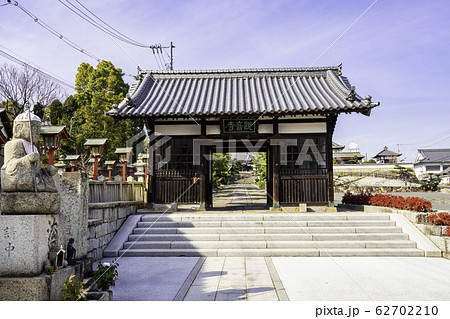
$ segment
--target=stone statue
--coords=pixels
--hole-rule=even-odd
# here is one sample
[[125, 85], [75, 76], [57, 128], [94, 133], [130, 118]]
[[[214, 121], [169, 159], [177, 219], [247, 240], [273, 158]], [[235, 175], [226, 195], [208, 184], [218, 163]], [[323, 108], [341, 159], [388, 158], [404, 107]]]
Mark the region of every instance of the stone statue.
[[67, 261], [69, 265], [74, 265], [76, 264], [75, 260], [76, 252], [75, 248], [73, 247], [74, 241], [73, 237], [72, 239], [71, 237], [68, 242], [67, 249]]
[[[25, 112], [18, 115], [14, 121], [13, 128], [13, 139], [5, 144], [4, 153], [5, 153], [4, 164], [1, 169], [2, 211], [3, 214], [54, 213], [59, 207], [60, 198], [52, 176], [56, 174], [57, 170], [52, 165], [42, 169], [40, 162], [40, 157], [38, 150], [39, 137], [41, 121], [39, 117], [33, 114]], [[32, 135], [30, 137], [30, 126]]]

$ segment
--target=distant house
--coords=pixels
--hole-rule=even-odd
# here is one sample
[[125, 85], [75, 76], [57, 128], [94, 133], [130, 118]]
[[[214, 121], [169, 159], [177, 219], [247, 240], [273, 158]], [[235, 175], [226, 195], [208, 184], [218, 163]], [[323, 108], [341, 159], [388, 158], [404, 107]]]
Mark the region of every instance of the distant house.
[[419, 149], [414, 166], [416, 176], [420, 179], [425, 177], [431, 174], [435, 175], [439, 175], [443, 178], [445, 182], [450, 183], [450, 149]]
[[386, 145], [382, 151], [381, 151], [376, 155], [371, 158], [374, 158], [375, 159], [377, 163], [381, 164], [388, 163], [397, 163], [398, 157], [400, 157], [402, 154], [391, 150], [390, 151]]
[[336, 152], [338, 153], [333, 153], [333, 159], [336, 164], [359, 164], [364, 157], [364, 156], [359, 153], [361, 152]]
[[344, 152], [343, 149], [346, 147], [333, 142], [332, 146], [333, 148], [333, 160], [335, 164], [359, 164], [364, 157], [360, 152], [358, 145], [355, 143], [350, 143], [349, 148], [349, 150]]
[[333, 153], [342, 152], [345, 147], [345, 145], [341, 145], [337, 143], [333, 142], [332, 143], [332, 149]]

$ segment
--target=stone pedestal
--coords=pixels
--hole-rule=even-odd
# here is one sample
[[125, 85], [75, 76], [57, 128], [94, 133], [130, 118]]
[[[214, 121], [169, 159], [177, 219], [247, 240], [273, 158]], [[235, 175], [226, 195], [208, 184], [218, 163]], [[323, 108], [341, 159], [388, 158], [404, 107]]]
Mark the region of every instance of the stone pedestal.
[[[85, 258], [87, 253], [88, 227], [88, 212], [89, 182], [87, 174], [78, 171], [76, 172], [65, 172], [60, 175], [60, 185], [61, 203], [60, 212], [65, 216], [66, 222], [66, 229], [67, 239], [74, 238], [75, 241], [73, 246], [76, 250], [76, 254], [75, 259]], [[64, 248], [66, 248], [67, 243], [66, 241]]]
[[2, 215], [43, 214], [51, 214], [57, 211], [60, 205], [60, 196], [58, 193], [44, 192], [16, 192], [12, 193], [0, 193], [1, 203], [1, 210]]
[[0, 276], [29, 276], [41, 274], [44, 270], [44, 265], [48, 258], [48, 253], [50, 249], [66, 245], [65, 222], [64, 216], [59, 214], [42, 214], [38, 215], [0, 215]]

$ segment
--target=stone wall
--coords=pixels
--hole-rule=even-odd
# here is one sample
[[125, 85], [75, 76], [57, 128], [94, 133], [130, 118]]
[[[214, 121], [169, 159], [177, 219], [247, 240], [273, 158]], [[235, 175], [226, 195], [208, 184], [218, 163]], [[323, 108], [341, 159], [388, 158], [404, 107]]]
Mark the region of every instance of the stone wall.
[[103, 257], [103, 252], [113, 237], [129, 215], [136, 214], [138, 202], [120, 202], [89, 203], [89, 212], [88, 227], [89, 233], [87, 243], [87, 257], [97, 259]]

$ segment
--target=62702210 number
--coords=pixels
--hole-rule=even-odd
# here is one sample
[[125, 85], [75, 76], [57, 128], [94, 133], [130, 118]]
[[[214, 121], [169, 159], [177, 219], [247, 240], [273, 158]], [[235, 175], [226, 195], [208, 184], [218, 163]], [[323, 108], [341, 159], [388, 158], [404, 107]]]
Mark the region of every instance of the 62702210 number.
[[377, 306], [375, 311], [376, 315], [391, 316], [397, 315], [418, 316], [423, 316], [421, 315], [427, 316], [431, 315], [436, 316], [438, 313], [438, 307], [436, 306], [381, 306]]

